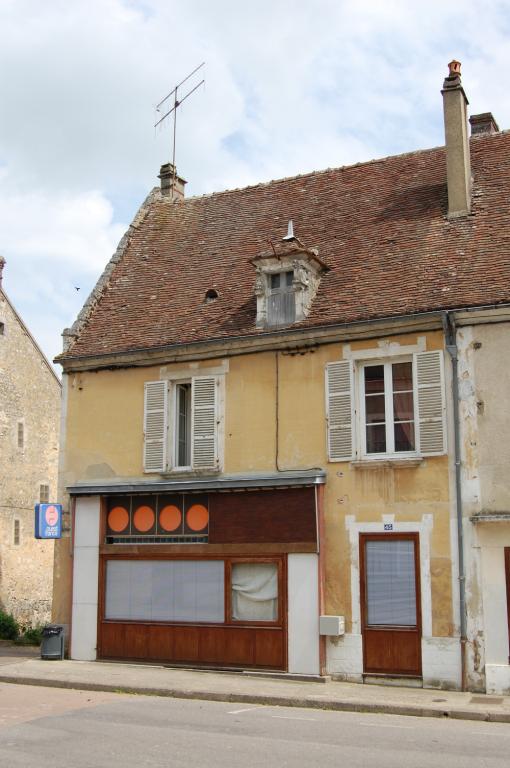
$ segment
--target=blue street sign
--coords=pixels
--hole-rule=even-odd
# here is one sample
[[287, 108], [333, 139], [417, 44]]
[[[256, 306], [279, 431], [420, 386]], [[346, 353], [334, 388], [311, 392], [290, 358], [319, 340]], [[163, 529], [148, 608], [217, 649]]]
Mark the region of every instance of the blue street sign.
[[62, 504], [48, 504], [39, 504], [35, 505], [35, 538], [40, 539], [54, 539], [61, 538], [62, 526]]

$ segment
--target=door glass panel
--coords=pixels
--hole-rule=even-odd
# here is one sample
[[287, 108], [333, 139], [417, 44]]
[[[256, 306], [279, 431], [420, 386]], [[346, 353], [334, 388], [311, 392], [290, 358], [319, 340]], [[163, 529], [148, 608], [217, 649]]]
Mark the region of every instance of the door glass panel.
[[365, 541], [366, 594], [367, 622], [368, 626], [417, 626], [416, 590], [415, 559], [415, 544], [413, 540], [402, 540], [389, 539]]

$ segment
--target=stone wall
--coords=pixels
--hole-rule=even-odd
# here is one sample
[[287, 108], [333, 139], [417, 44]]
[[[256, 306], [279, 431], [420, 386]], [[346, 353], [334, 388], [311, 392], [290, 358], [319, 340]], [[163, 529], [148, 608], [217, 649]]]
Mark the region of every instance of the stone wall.
[[0, 609], [12, 613], [23, 626], [47, 622], [51, 615], [54, 542], [34, 539], [34, 505], [40, 501], [40, 485], [49, 485], [49, 501], [56, 501], [60, 403], [61, 387], [53, 371], [13, 308], [4, 293], [0, 291], [0, 398]]

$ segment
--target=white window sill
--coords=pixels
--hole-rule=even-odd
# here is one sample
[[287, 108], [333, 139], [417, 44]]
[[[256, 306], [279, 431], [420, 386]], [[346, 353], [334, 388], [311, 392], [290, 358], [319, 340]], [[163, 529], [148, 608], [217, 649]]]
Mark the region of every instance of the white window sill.
[[173, 469], [170, 469], [160, 474], [165, 477], [177, 478], [180, 477], [189, 477], [218, 475], [221, 474], [220, 468], [197, 469], [191, 468], [177, 468]]
[[363, 469], [396, 468], [406, 468], [419, 467], [424, 461], [424, 457], [416, 455], [403, 457], [395, 456], [388, 456], [381, 458], [374, 459], [370, 458], [366, 458], [355, 460], [350, 462], [350, 466], [356, 469]]

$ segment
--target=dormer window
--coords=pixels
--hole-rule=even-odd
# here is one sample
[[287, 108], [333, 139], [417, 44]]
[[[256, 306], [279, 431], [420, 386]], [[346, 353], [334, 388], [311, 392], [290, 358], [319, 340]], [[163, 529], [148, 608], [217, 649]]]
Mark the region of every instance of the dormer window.
[[314, 297], [317, 292], [322, 275], [328, 268], [318, 257], [318, 250], [307, 248], [293, 233], [292, 222], [289, 222], [289, 231], [279, 244], [271, 244], [271, 251], [266, 251], [251, 259], [257, 273], [255, 285], [255, 292], [257, 299], [257, 308], [256, 327], [261, 328], [282, 328], [303, 320], [309, 314]]
[[272, 327], [292, 324], [295, 320], [296, 314], [295, 293], [293, 285], [294, 275], [293, 269], [268, 275], [269, 279], [269, 292], [267, 306], [267, 324]]

